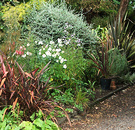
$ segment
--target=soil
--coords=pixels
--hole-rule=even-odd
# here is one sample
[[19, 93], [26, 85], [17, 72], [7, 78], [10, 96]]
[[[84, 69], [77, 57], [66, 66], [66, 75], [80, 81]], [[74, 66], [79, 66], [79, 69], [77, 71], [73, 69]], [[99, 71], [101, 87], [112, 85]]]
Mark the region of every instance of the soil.
[[[71, 119], [72, 126], [70, 127], [67, 121], [59, 126], [63, 129], [61, 130], [130, 130], [135, 130], [135, 85], [133, 86], [131, 86], [121, 91], [116, 93], [112, 96], [101, 102], [88, 109], [86, 113], [80, 115], [76, 115], [75, 117]], [[100, 98], [104, 96], [110, 92], [112, 90], [103, 91], [102, 92], [100, 88], [99, 90], [96, 90], [96, 98]]]

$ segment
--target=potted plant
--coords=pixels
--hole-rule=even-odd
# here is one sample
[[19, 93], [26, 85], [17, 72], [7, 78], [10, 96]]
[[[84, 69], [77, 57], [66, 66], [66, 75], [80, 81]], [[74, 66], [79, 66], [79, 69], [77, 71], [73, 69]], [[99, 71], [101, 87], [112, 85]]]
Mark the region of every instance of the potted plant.
[[98, 45], [97, 44], [95, 51], [91, 52], [93, 51], [86, 53], [88, 54], [88, 58], [92, 61], [93, 61], [94, 65], [93, 66], [99, 70], [98, 73], [100, 72], [102, 76], [100, 80], [101, 86], [102, 89], [106, 90], [110, 89], [111, 80], [112, 78], [111, 71], [111, 67], [113, 63], [113, 59], [110, 64], [109, 59], [109, 51], [112, 49], [108, 41], [106, 44], [102, 42]]

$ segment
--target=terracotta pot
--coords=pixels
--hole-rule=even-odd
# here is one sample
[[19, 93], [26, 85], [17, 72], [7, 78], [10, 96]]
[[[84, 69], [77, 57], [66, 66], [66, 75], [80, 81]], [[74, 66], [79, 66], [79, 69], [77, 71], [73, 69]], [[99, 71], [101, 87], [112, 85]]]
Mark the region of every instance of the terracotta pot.
[[115, 80], [112, 80], [111, 83], [110, 88], [111, 90], [115, 90], [116, 89]]

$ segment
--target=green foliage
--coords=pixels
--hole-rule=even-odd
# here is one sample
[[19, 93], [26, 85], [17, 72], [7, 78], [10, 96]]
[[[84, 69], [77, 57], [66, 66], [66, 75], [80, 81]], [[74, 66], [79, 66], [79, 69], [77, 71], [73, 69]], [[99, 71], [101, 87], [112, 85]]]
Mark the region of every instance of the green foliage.
[[[84, 107], [86, 109], [88, 107], [89, 98], [87, 97], [87, 92], [84, 92], [80, 89], [79, 91], [78, 90], [76, 95], [76, 105], [75, 105], [76, 107], [81, 107], [78, 109], [83, 110]], [[82, 107], [82, 108], [81, 108]]]
[[123, 83], [127, 84], [134, 85], [135, 81], [135, 73], [131, 74], [132, 73], [127, 73], [127, 74], [122, 76], [119, 80]]
[[95, 29], [100, 25], [102, 28], [107, 26], [110, 16], [101, 16], [103, 17], [99, 16], [96, 16], [91, 19], [91, 24], [92, 22], [93, 26]]
[[5, 29], [5, 27], [3, 23], [4, 22], [2, 18], [3, 16], [2, 9], [2, 5], [3, 5], [1, 1], [0, 2], [0, 45], [3, 41], [4, 37], [4, 33], [3, 33]]
[[116, 0], [113, 0], [114, 4], [120, 5], [120, 2]]
[[135, 73], [133, 73], [129, 78], [130, 81], [133, 85], [135, 82]]
[[65, 3], [64, 2], [59, 5], [58, 6], [55, 2], [52, 4], [45, 2], [47, 3], [42, 3], [42, 4], [39, 9], [40, 10], [33, 9], [28, 16], [28, 17], [27, 21], [29, 26], [31, 27], [31, 31], [34, 36], [36, 36], [36, 40], [42, 40], [44, 43], [46, 39], [51, 39], [55, 42], [58, 38], [62, 38], [64, 36], [65, 32], [65, 25], [66, 23], [71, 26], [68, 29], [69, 33], [71, 34], [75, 33], [76, 37], [80, 39], [83, 45], [86, 44], [91, 44], [95, 43], [95, 37], [91, 30], [91, 27], [86, 24], [87, 23], [83, 21], [83, 19], [82, 15], [74, 14], [74, 12], [67, 8]]
[[118, 20], [111, 21], [111, 22], [108, 28], [109, 28], [109, 32], [113, 39], [113, 43], [112, 46], [114, 47], [118, 47], [119, 50], [123, 50], [125, 52], [127, 60], [130, 61], [130, 68], [134, 68], [135, 66], [135, 59], [134, 61], [135, 53], [135, 43], [134, 32], [129, 32], [132, 30], [129, 28], [131, 27], [132, 29], [133, 24], [130, 26], [129, 27], [129, 20], [127, 23], [126, 18], [126, 14], [123, 22], [120, 21], [120, 17], [119, 15]]
[[[30, 11], [32, 7], [33, 9], [33, 3], [34, 3], [36, 8], [38, 8], [39, 4], [43, 1], [45, 0], [41, 0], [35, 1], [37, 0], [32, 0], [26, 3], [17, 3], [19, 2], [15, 1], [15, 6], [10, 6], [12, 5], [8, 3], [5, 3], [7, 4], [1, 6], [0, 4], [0, 23], [3, 23], [1, 24], [0, 25], [0, 29], [1, 27], [0, 32], [1, 36], [0, 37], [1, 42], [5, 43], [9, 43], [8, 44], [12, 42], [16, 42], [14, 41], [21, 43], [20, 39], [24, 38], [23, 36], [22, 38], [22, 33], [21, 28], [24, 31], [26, 31], [27, 28], [26, 27], [24, 23], [25, 23], [25, 17], [28, 12], [29, 9]], [[11, 4], [12, 1], [10, 0], [10, 1]]]
[[19, 111], [18, 113], [19, 107], [18, 103], [17, 106], [14, 110], [13, 106], [9, 105], [11, 106], [3, 108], [0, 112], [0, 129], [3, 130], [7, 129], [8, 130], [12, 130], [17, 129], [15, 128], [19, 126], [17, 125], [21, 122], [21, 118], [23, 114], [23, 111]]
[[101, 27], [99, 24], [95, 30], [96, 33], [99, 38], [103, 40], [107, 39], [108, 29], [105, 27]]
[[39, 4], [44, 1], [46, 0], [40, 0], [34, 1], [36, 0], [32, 0], [26, 3], [22, 3], [18, 5], [14, 6], [7, 6], [3, 7], [3, 10], [2, 11], [4, 15], [3, 14], [3, 19], [6, 20], [10, 21], [10, 19], [16, 18], [17, 22], [19, 22], [24, 21], [24, 17], [27, 13], [27, 10], [31, 10], [32, 7], [33, 9], [32, 5], [35, 4], [37, 9], [39, 5]]
[[64, 110], [70, 113], [73, 113], [73, 109], [69, 108], [67, 108]]
[[22, 117], [23, 111], [19, 111], [19, 114], [18, 111], [19, 107], [17, 103], [17, 107], [13, 110], [13, 106], [9, 106], [7, 109], [7, 107], [3, 108], [0, 112], [0, 129], [3, 130], [33, 130], [31, 129], [38, 130], [59, 130], [59, 128], [56, 123], [55, 123], [52, 121], [48, 119], [44, 120], [42, 118], [43, 115], [41, 111], [40, 110], [37, 114], [36, 112], [36, 118], [35, 115], [34, 117], [35, 113], [32, 114], [30, 118], [31, 118], [32, 122], [30, 121], [22, 121], [20, 117]]
[[54, 101], [59, 102], [63, 104], [70, 105], [74, 105], [74, 101], [75, 103], [74, 99], [74, 95], [72, 94], [73, 92], [71, 91], [74, 91], [70, 88], [71, 89], [68, 89], [63, 93], [60, 92], [60, 90], [55, 90], [52, 94], [51, 92], [51, 96], [56, 100]]
[[[76, 90], [76, 86], [80, 86], [82, 89], [86, 84], [87, 80], [85, 77], [86, 67], [88, 70], [88, 60], [83, 58], [83, 47], [86, 43], [91, 46], [96, 43], [96, 38], [94, 30], [83, 21], [83, 17], [75, 14], [66, 7], [65, 3], [58, 5], [56, 3], [52, 4], [43, 2], [42, 4], [32, 4], [32, 6], [27, 8], [25, 4], [19, 5], [15, 8], [9, 9], [6, 10], [15, 14], [9, 17], [5, 14], [3, 18], [7, 19], [6, 24], [8, 29], [7, 31], [8, 43], [11, 42], [11, 47], [6, 48], [5, 52], [8, 58], [7, 60], [0, 62], [6, 66], [6, 71], [12, 74], [6, 76], [6, 81], [2, 79], [2, 74], [0, 79], [3, 83], [1, 84], [2, 88], [6, 85], [6, 89], [2, 90], [7, 94], [8, 103], [13, 104], [14, 101], [19, 102], [22, 109], [24, 109], [25, 114], [29, 111], [28, 115], [32, 114], [32, 113], [40, 108], [42, 110], [47, 108], [44, 105], [48, 102], [49, 107], [50, 108], [54, 108], [51, 101], [50, 102], [47, 100], [48, 96], [47, 90], [53, 88], [47, 84], [48, 82], [55, 86], [63, 84], [63, 86], [59, 89], [66, 94], [61, 95], [55, 91], [54, 95], [57, 101], [64, 103], [70, 104], [74, 104], [74, 95]], [[26, 34], [25, 27], [30, 30], [25, 38], [26, 41], [20, 39], [20, 35], [22, 39], [23, 37], [21, 30]], [[43, 74], [42, 72], [47, 70], [43, 67], [49, 62], [50, 64], [50, 70]], [[27, 27], [21, 26], [19, 21], [22, 21], [25, 20]], [[92, 89], [94, 88], [90, 88], [89, 94], [93, 96]], [[28, 11], [22, 11], [25, 7]], [[88, 92], [87, 89], [83, 89], [84, 92]], [[30, 127], [32, 127], [30, 123], [26, 122]], [[13, 100], [9, 101], [10, 96]], [[37, 68], [43, 68], [41, 71]], [[94, 78], [94, 69], [92, 74]], [[39, 72], [36, 76], [35, 72]], [[8, 79], [12, 79], [10, 83]], [[8, 96], [8, 88], [10, 92]], [[51, 113], [50, 109], [47, 111]], [[16, 12], [17, 8], [19, 13]], [[9, 59], [10, 63], [7, 62]], [[1, 57], [2, 61], [4, 59]], [[34, 70], [32, 72], [29, 70]], [[13, 61], [16, 60], [16, 63]], [[41, 75], [41, 78], [38, 76]], [[14, 90], [12, 93], [12, 89]], [[23, 65], [23, 67], [20, 66]], [[69, 89], [72, 88], [72, 90]]]
[[94, 13], [99, 12], [103, 12], [107, 14], [110, 13], [114, 12], [112, 13], [116, 12], [115, 8], [117, 8], [115, 6], [111, 1], [107, 0], [100, 0], [102, 1], [96, 0], [90, 0], [92, 1], [84, 0], [66, 0], [67, 2], [67, 4], [71, 4], [74, 8], [81, 9], [81, 8], [84, 9], [85, 8], [90, 9], [90, 8], [94, 10], [92, 10]]
[[102, 25], [100, 26], [105, 27], [107, 25], [107, 21], [112, 14], [116, 15], [118, 10], [118, 8], [117, 4], [109, 0], [66, 0], [67, 4], [73, 6], [71, 7], [79, 12], [82, 8], [84, 14], [86, 18], [88, 23], [90, 23], [94, 24], [94, 28], [95, 28], [99, 25]]
[[91, 90], [95, 91], [95, 85], [96, 81], [92, 82], [89, 80], [88, 79], [88, 84], [87, 84]]
[[[51, 98], [52, 96], [55, 100], [55, 101], [63, 104], [70, 107], [71, 106], [73, 106], [77, 108], [81, 111], [82, 111], [88, 107], [88, 105], [87, 105], [89, 101], [88, 97], [92, 97], [94, 100], [94, 96], [93, 96], [94, 94], [92, 90], [92, 88], [88, 89], [87, 89], [83, 87], [82, 88], [80, 87], [76, 89], [76, 90], [77, 91], [73, 90], [70, 88], [71, 89], [66, 89], [64, 93], [59, 90], [54, 90], [53, 94], [52, 92], [51, 94]], [[64, 111], [72, 112], [72, 108], [71, 110], [69, 109], [68, 109]], [[74, 93], [73, 95], [74, 91], [76, 92], [75, 95]], [[95, 86], [90, 86], [93, 87]], [[83, 92], [82, 90], [83, 88]]]
[[[75, 88], [76, 84], [75, 80], [87, 82], [88, 75], [89, 75], [89, 78], [93, 78], [94, 81], [95, 77], [94, 70], [91, 71], [91, 74], [88, 74], [84, 73], [89, 69], [90, 71], [91, 69], [90, 63], [88, 66], [88, 60], [83, 58], [82, 44], [81, 40], [77, 37], [75, 33], [70, 32], [70, 28], [72, 28], [72, 25], [65, 23], [65, 27], [64, 25], [65, 30], [64, 35], [60, 38], [62, 39], [59, 38], [55, 41], [51, 40], [51, 39], [43, 41], [35, 41], [32, 39], [24, 44], [24, 47], [22, 47], [22, 51], [25, 53], [22, 56], [20, 55], [17, 60], [20, 64], [25, 63], [24, 69], [27, 71], [43, 66], [50, 61], [51, 61], [50, 65], [51, 67], [47, 73], [42, 75], [42, 80], [44, 80], [51, 75], [51, 77], [50, 81], [56, 85], [60, 85], [64, 83], [63, 88], [67, 88], [71, 87]], [[19, 45], [17, 50], [19, 50], [20, 46]]]
[[113, 62], [111, 67], [111, 71], [110, 69], [112, 75], [119, 76], [121, 76], [127, 74], [129, 70], [129, 66], [127, 65], [129, 65], [127, 59], [126, 60], [126, 55], [123, 53], [122, 55], [118, 49], [113, 49], [115, 50], [110, 50], [109, 55], [109, 61], [110, 65], [113, 60]]
[[32, 130], [32, 129], [37, 130], [59, 130], [58, 126], [57, 125], [57, 124], [52, 121], [48, 119], [44, 120], [42, 119], [43, 115], [44, 114], [40, 111], [37, 113], [33, 113], [30, 118], [32, 122], [28, 121], [24, 121], [20, 124], [18, 128], [20, 129], [27, 130], [27, 129]]

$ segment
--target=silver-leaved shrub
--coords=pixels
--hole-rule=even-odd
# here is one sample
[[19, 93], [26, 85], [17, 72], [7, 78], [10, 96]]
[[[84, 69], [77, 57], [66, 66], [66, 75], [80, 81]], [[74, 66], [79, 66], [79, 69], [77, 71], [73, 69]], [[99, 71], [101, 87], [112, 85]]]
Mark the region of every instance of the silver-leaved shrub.
[[[33, 5], [33, 9], [29, 11], [28, 16], [26, 22], [30, 27], [31, 28], [31, 32], [34, 36], [36, 38], [34, 39], [38, 41], [42, 40], [44, 43], [46, 39], [50, 39], [54, 41], [55, 41], [59, 38], [61, 38], [65, 35], [66, 27], [65, 29], [65, 24], [67, 24], [68, 32], [70, 32], [71, 35], [75, 34], [77, 38], [79, 38], [82, 44], [83, 45], [87, 45], [85, 44], [91, 45], [96, 43], [96, 39], [94, 31], [92, 31], [92, 29], [84, 20], [84, 18], [82, 14], [75, 14], [73, 10], [71, 10], [66, 6], [65, 2], [61, 2], [61, 4], [57, 4], [57, 2], [50, 3], [48, 2], [42, 2], [44, 3], [40, 4], [39, 8], [34, 8], [35, 6]], [[70, 26], [70, 27], [68, 26], [69, 24]]]

